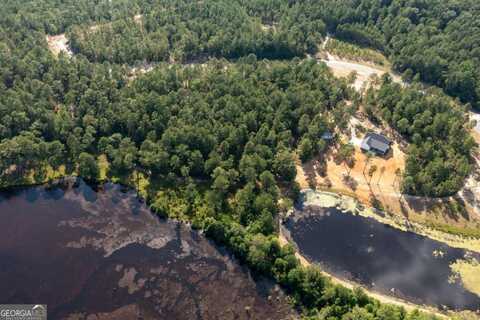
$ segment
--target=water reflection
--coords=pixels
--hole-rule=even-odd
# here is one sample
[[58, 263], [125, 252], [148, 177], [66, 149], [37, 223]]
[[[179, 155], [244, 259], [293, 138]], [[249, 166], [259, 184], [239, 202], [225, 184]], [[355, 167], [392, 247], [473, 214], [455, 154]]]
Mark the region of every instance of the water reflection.
[[0, 302], [5, 303], [37, 303], [48, 304], [49, 318], [54, 319], [234, 319], [260, 318], [265, 319], [284, 319], [294, 315], [281, 291], [271, 283], [264, 280], [254, 281], [248, 271], [239, 265], [225, 253], [217, 249], [201, 235], [179, 223], [160, 221], [153, 216], [144, 204], [140, 203], [133, 192], [122, 193], [119, 186], [110, 184], [94, 189], [84, 183], [67, 180], [61, 185], [13, 190], [0, 194], [0, 217], [3, 226], [0, 236]]
[[466, 252], [410, 232], [403, 232], [370, 219], [345, 213], [333, 208], [326, 209], [311, 207], [306, 207], [295, 213], [287, 222], [287, 226], [294, 241], [304, 255], [319, 263], [328, 271], [339, 276], [353, 280], [373, 288], [378, 291], [403, 298], [413, 302], [441, 307], [446, 306], [452, 309], [464, 309], [477, 310], [480, 306], [480, 297], [465, 290], [458, 279], [454, 282], [449, 264], [465, 257]]

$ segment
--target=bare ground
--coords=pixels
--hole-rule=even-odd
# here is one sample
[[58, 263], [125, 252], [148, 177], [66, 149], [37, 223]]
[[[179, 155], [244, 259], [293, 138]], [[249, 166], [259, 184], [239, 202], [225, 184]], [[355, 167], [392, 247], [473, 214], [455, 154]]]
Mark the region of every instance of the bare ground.
[[365, 204], [372, 205], [372, 200], [376, 199], [380, 201], [387, 207], [393, 206], [395, 200], [399, 200], [402, 196], [400, 192], [400, 181], [399, 174], [405, 167], [405, 155], [401, 148], [402, 141], [396, 141], [391, 137], [394, 142], [391, 150], [386, 157], [369, 157], [359, 149], [364, 134], [358, 132], [356, 127], [360, 125], [369, 130], [379, 132], [383, 131], [371, 124], [367, 119], [352, 117], [349, 130], [349, 136], [342, 135], [341, 139], [352, 144], [355, 148], [353, 168], [337, 160], [337, 150], [333, 149], [322, 157], [318, 157], [304, 164], [297, 162], [298, 182], [302, 188], [308, 188], [329, 190], [353, 196]]
[[61, 34], [59, 35], [52, 36], [48, 35], [47, 34], [46, 39], [48, 46], [48, 47], [52, 53], [56, 56], [58, 56], [62, 51], [66, 53], [68, 56], [72, 56], [73, 54], [69, 46], [68, 45], [68, 40], [65, 34]]
[[[412, 221], [429, 225], [454, 226], [460, 228], [480, 228], [480, 156], [476, 154], [476, 169], [467, 180], [465, 186], [455, 197], [436, 199], [403, 195], [400, 191], [400, 180], [397, 176], [397, 170], [403, 171], [406, 157], [402, 150], [406, 144], [393, 135], [389, 135], [395, 141], [391, 153], [385, 158], [376, 157], [369, 160], [359, 149], [362, 136], [355, 131], [355, 126], [360, 125], [374, 131], [381, 131], [364, 119], [352, 118], [350, 125], [351, 134], [346, 139], [355, 146], [355, 164], [353, 168], [348, 168], [343, 164], [335, 162], [335, 150], [326, 155], [324, 159], [315, 159], [305, 164], [297, 163], [297, 182], [304, 188], [316, 188], [328, 190], [353, 196], [366, 205], [376, 205], [392, 213], [406, 218]], [[389, 72], [395, 82], [402, 83], [401, 78], [384, 67], [369, 64], [350, 61], [333, 56], [323, 50], [320, 60], [326, 63], [337, 77], [345, 77], [356, 71], [357, 77], [353, 87], [358, 91], [371, 84], [374, 78]], [[480, 145], [480, 114], [470, 113], [471, 118], [478, 121], [477, 125], [472, 131], [472, 135]], [[452, 204], [459, 204], [466, 209], [462, 211], [452, 210]], [[378, 169], [369, 176], [369, 171], [374, 166]], [[325, 49], [328, 38], [320, 47]]]
[[358, 92], [370, 84], [371, 84], [373, 78], [381, 76], [388, 72], [394, 81], [398, 83], [402, 83], [401, 78], [386, 68], [368, 62], [350, 61], [346, 59], [335, 56], [330, 53], [325, 51], [325, 49], [330, 38], [327, 36], [325, 40], [320, 46], [321, 50], [317, 57], [321, 61], [325, 63], [331, 70], [336, 77], [348, 77], [352, 72], [356, 72], [356, 78], [353, 86]]
[[[398, 143], [394, 143], [390, 156], [384, 158], [376, 157], [369, 159], [361, 152], [359, 148], [355, 146], [355, 164], [351, 169], [342, 163], [338, 163], [335, 159], [336, 149], [329, 152], [324, 159], [316, 158], [304, 164], [297, 162], [297, 181], [302, 189], [307, 188], [317, 189], [330, 191], [351, 196], [357, 199], [366, 206], [374, 206], [382, 209], [390, 214], [396, 215], [409, 221], [435, 227], [442, 226], [453, 226], [459, 228], [480, 228], [480, 216], [476, 213], [478, 209], [474, 192], [478, 195], [478, 179], [472, 176], [469, 183], [457, 197], [439, 198], [416, 197], [402, 194], [399, 189], [401, 182], [396, 172], [404, 169], [405, 155], [401, 150]], [[457, 203], [463, 205], [465, 210], [455, 211], [452, 207]], [[464, 200], [461, 196], [464, 192], [468, 194], [468, 201]], [[374, 165], [377, 169], [371, 176], [369, 171]], [[468, 188], [471, 183], [474, 187]]]

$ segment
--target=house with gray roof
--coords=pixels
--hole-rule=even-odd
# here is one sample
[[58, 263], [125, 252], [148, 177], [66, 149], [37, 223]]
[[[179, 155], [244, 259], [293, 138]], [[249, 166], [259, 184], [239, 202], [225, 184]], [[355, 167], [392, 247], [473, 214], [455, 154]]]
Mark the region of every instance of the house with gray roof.
[[377, 155], [383, 156], [389, 152], [392, 142], [383, 135], [371, 132], [366, 134], [360, 146], [362, 151], [367, 152], [371, 152]]

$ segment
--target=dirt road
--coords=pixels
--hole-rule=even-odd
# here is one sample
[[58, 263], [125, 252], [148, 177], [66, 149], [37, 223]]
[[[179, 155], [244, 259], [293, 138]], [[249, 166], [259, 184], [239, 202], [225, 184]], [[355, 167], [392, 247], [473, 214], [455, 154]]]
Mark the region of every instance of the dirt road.
[[[385, 158], [374, 157], [368, 160], [359, 149], [359, 145], [363, 137], [357, 134], [355, 127], [360, 125], [368, 129], [379, 132], [379, 128], [372, 128], [368, 121], [361, 119], [353, 118], [350, 122], [350, 137], [343, 137], [355, 146], [355, 165], [350, 170], [343, 164], [335, 162], [333, 150], [325, 159], [315, 159], [305, 164], [298, 163], [297, 168], [298, 173], [297, 180], [302, 187], [316, 187], [353, 196], [365, 204], [370, 205], [372, 199], [377, 199], [385, 210], [419, 223], [430, 225], [437, 225], [476, 228], [480, 223], [480, 156], [476, 162], [476, 169], [466, 181], [465, 187], [458, 194], [459, 201], [464, 203], [467, 212], [457, 212], [451, 208], [459, 202], [453, 198], [445, 199], [436, 199], [424, 197], [410, 197], [401, 194], [399, 173], [404, 170], [406, 156], [396, 142], [393, 146], [392, 156]], [[342, 59], [322, 50], [322, 55], [317, 59], [327, 64], [336, 77], [346, 77], [352, 72], [357, 72], [357, 78], [353, 86], [356, 90], [360, 90], [371, 83], [372, 75], [379, 76], [389, 72], [395, 82], [402, 83], [402, 79], [386, 68]], [[471, 133], [480, 145], [480, 113], [470, 112], [470, 118], [477, 120], [477, 124]], [[320, 47], [324, 50], [330, 38], [328, 37]], [[374, 166], [375, 170], [369, 171]], [[320, 174], [323, 169], [324, 175]], [[345, 180], [346, 176], [351, 178]], [[322, 166], [322, 161], [326, 162]]]
[[[335, 56], [327, 52], [323, 52], [327, 55], [325, 59], [319, 59], [323, 62], [331, 69], [335, 76], [340, 77], [346, 77], [353, 72], [356, 72], [357, 77], [354, 83], [354, 88], [359, 91], [371, 82], [372, 76], [380, 77], [386, 73], [389, 72], [393, 80], [398, 83], [403, 83], [400, 77], [383, 67], [378, 66], [365, 63], [350, 61]], [[321, 47], [323, 51], [325, 50], [331, 36], [327, 36]]]

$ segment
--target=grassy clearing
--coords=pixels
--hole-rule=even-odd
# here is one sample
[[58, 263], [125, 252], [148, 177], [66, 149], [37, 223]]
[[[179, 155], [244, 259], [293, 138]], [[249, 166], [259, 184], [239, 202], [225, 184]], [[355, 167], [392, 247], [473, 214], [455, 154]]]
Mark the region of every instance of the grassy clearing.
[[388, 68], [390, 68], [390, 64], [388, 60], [384, 55], [377, 51], [368, 48], [364, 48], [335, 39], [330, 39], [327, 44], [325, 49], [331, 54], [339, 57], [354, 61], [361, 62], [368, 62]]
[[[387, 224], [403, 231], [410, 231], [437, 241], [445, 243], [452, 247], [465, 249], [477, 252], [480, 252], [480, 239], [472, 237], [468, 237], [462, 232], [462, 235], [450, 233], [447, 232], [452, 230], [456, 227], [452, 227], [446, 231], [441, 230], [440, 225], [433, 226], [412, 222], [393, 214], [386, 214], [382, 216], [369, 209], [359, 210], [359, 214], [366, 217], [370, 217], [382, 223]], [[464, 231], [460, 228], [458, 228], [458, 232]]]
[[472, 258], [467, 260], [458, 260], [450, 266], [453, 272], [459, 276], [465, 288], [470, 291], [480, 296], [480, 263], [476, 259]]
[[429, 221], [425, 223], [427, 227], [446, 233], [456, 235], [468, 238], [480, 239], [480, 228], [466, 227], [461, 227], [453, 225], [447, 224], [443, 224]]

